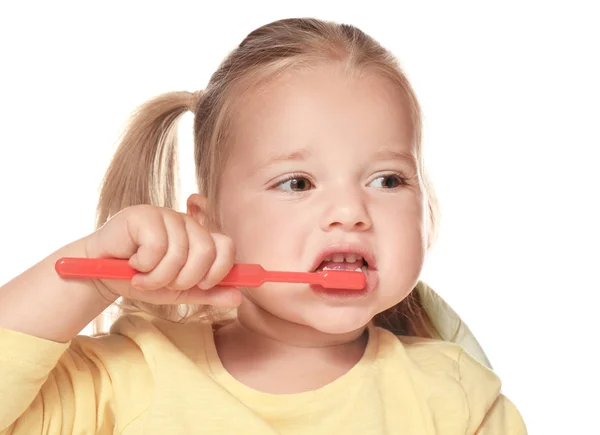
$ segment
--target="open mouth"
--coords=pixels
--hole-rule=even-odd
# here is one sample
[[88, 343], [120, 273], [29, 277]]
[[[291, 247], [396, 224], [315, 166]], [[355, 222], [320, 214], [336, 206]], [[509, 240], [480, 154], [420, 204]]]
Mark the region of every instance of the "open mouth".
[[336, 270], [353, 271], [367, 273], [368, 268], [369, 266], [367, 261], [360, 255], [351, 253], [335, 253], [325, 257], [323, 261], [319, 264], [315, 270], [315, 272], [330, 270]]
[[311, 286], [312, 290], [318, 295], [330, 301], [358, 301], [368, 297], [378, 287], [378, 270], [376, 257], [366, 244], [357, 244], [341, 243], [336, 246], [331, 245], [320, 253], [315, 259], [310, 270], [313, 272], [321, 272], [330, 270], [351, 271], [364, 274], [366, 279], [366, 286], [361, 290], [349, 290], [321, 288], [321, 286]]

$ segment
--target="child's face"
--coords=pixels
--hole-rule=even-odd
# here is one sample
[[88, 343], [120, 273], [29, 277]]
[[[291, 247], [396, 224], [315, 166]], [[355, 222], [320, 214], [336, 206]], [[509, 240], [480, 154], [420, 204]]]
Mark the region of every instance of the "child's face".
[[[347, 77], [336, 66], [324, 66], [292, 75], [263, 87], [249, 97], [236, 119], [232, 152], [221, 179], [219, 207], [222, 231], [236, 242], [237, 262], [258, 263], [268, 270], [315, 271], [329, 247], [343, 255], [354, 249], [367, 251], [363, 257], [368, 258], [367, 291], [350, 294], [321, 293], [304, 284], [266, 284], [245, 294], [244, 304], [256, 304], [279, 318], [329, 333], [343, 333], [353, 331], [366, 325], [374, 316], [404, 299], [417, 282], [425, 255], [426, 235], [424, 195], [416, 167], [412, 128], [402, 92], [389, 81], [373, 74], [360, 78]], [[357, 259], [353, 265], [338, 264], [341, 257], [333, 255], [330, 267], [355, 268], [362, 263]], [[354, 258], [346, 256], [343, 260], [352, 262]]]

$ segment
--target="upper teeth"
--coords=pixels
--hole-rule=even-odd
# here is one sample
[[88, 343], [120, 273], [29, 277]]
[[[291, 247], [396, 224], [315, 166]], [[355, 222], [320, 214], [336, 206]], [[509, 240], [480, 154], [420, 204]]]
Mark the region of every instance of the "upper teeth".
[[329, 261], [341, 263], [345, 262], [350, 263], [354, 263], [357, 261], [361, 261], [364, 259], [360, 256], [355, 254], [349, 254], [337, 253], [326, 257], [323, 261]]
[[[325, 266], [323, 269], [323, 271], [334, 270], [346, 270], [342, 268], [339, 268], [339, 266], [329, 267]], [[362, 272], [364, 273], [366, 271], [366, 267], [362, 266], [363, 267], [358, 267], [353, 271], [357, 272]]]

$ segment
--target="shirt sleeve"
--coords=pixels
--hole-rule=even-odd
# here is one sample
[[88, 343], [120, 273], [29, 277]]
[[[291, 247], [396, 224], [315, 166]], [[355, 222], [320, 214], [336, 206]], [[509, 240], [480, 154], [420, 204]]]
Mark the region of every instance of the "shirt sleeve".
[[42, 433], [47, 434], [63, 434], [84, 433], [113, 434], [114, 421], [110, 406], [112, 392], [110, 378], [102, 366], [90, 356], [83, 353], [75, 341], [67, 343], [58, 343], [10, 330], [0, 329], [0, 435], [14, 435]]
[[501, 382], [494, 372], [477, 361], [464, 350], [462, 350], [458, 362], [460, 380], [464, 390], [469, 410], [469, 419], [466, 430], [466, 434], [485, 435], [527, 435], [526, 427], [522, 418], [516, 407], [501, 392]]
[[510, 402], [505, 396], [500, 395], [489, 410], [480, 426], [476, 432], [476, 435], [527, 435], [525, 424], [520, 414], [512, 402]]

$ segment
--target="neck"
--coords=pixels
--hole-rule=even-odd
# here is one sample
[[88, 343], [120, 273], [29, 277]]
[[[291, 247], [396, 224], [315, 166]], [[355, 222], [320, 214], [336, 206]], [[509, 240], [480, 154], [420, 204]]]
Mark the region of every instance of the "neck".
[[340, 377], [358, 363], [363, 355], [367, 345], [368, 335], [365, 327], [346, 334], [327, 334], [306, 326], [286, 321], [271, 314], [250, 301], [244, 300], [238, 311], [236, 320], [222, 327], [215, 332], [215, 345], [223, 367], [238, 381], [258, 390], [275, 394], [290, 394], [317, 389]]

